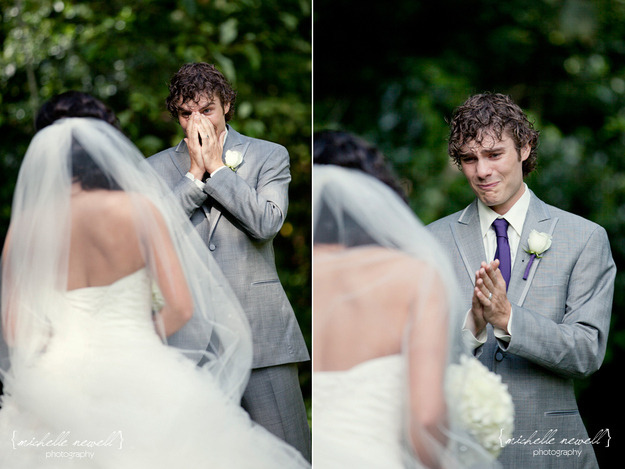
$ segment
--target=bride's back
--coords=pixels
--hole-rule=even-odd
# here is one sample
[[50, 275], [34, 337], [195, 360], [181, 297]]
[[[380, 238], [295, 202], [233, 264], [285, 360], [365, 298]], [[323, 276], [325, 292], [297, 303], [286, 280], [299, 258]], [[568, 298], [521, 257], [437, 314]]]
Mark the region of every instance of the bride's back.
[[141, 250], [133, 214], [133, 205], [128, 194], [122, 191], [98, 189], [94, 190], [82, 190], [79, 184], [74, 184], [71, 199], [71, 239], [69, 253], [68, 280], [68, 289], [106, 285], [141, 268], [145, 263]]
[[415, 306], [423, 280], [429, 270], [423, 262], [397, 251], [373, 246], [347, 249], [336, 246], [316, 245], [314, 265], [314, 333], [313, 362], [316, 371], [331, 371], [348, 369], [364, 361], [383, 356], [400, 353], [411, 309]]

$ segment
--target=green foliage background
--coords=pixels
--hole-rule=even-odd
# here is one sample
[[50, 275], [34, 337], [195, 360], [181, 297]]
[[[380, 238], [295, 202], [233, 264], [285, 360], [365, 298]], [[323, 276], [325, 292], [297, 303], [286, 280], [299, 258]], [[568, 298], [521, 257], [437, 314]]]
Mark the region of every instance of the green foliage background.
[[[3, 240], [9, 223], [12, 194], [21, 160], [34, 133], [33, 119], [40, 105], [55, 94], [71, 89], [88, 92], [106, 102], [119, 116], [124, 132], [147, 156], [177, 143], [183, 136], [178, 124], [169, 117], [165, 105], [168, 81], [183, 63], [203, 61], [215, 63], [232, 83], [238, 94], [233, 126], [244, 134], [280, 143], [289, 150], [291, 161], [290, 207], [286, 223], [274, 243], [280, 276], [310, 346], [311, 301], [310, 294], [310, 200], [312, 67], [311, 44], [311, 0], [139, 0], [130, 2], [119, 0], [97, 1], [55, 0], [2, 0], [0, 10], [0, 186], [0, 236]], [[303, 364], [300, 375], [305, 398], [310, 403], [310, 364]], [[36, 178], [44, 178], [46, 174], [32, 174]]]
[[314, 129], [331, 128], [347, 129], [379, 145], [409, 189], [411, 206], [425, 224], [465, 207], [474, 197], [465, 179], [447, 157], [447, 122], [454, 108], [474, 93], [486, 91], [509, 93], [529, 114], [541, 132], [538, 170], [526, 181], [532, 190], [545, 201], [594, 221], [607, 228], [618, 272], [607, 354], [602, 369], [587, 380], [576, 383], [580, 406], [591, 436], [608, 427], [612, 437], [611, 448], [595, 447], [601, 467], [617, 467], [614, 442], [624, 437], [623, 400], [614, 379], [622, 373], [625, 344], [625, 321], [621, 313], [625, 304], [625, 208], [625, 2], [616, 0], [441, 0], [434, 2], [416, 2], [408, 0], [368, 3], [363, 7], [354, 2], [316, 0], [314, 6]]

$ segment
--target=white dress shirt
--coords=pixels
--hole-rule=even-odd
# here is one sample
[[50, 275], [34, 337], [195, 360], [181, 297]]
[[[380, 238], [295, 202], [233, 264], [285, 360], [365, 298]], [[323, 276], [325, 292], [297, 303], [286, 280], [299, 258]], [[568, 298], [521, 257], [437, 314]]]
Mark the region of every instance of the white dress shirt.
[[[480, 200], [477, 201], [481, 232], [484, 249], [488, 262], [493, 261], [497, 247], [496, 233], [492, 224], [496, 218], [505, 218], [509, 225], [507, 231], [511, 257], [511, 269], [512, 271], [519, 247], [524, 224], [529, 206], [531, 197], [530, 191], [525, 183], [524, 185], [524, 192], [520, 198], [510, 209], [506, 214], [500, 215], [487, 206]], [[468, 324], [473, 322], [469, 320], [470, 310], [467, 315], [463, 332], [465, 342], [472, 348], [476, 348], [486, 342], [487, 336], [485, 327], [476, 337]], [[512, 334], [511, 326], [512, 312], [507, 325], [508, 332], [498, 328], [494, 328], [495, 336], [500, 339], [509, 342]]]

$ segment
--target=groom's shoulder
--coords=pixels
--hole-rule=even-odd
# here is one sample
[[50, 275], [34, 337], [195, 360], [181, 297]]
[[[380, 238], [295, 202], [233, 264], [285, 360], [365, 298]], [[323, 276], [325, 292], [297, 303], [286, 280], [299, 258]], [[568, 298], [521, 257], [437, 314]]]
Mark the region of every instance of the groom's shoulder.
[[169, 148], [168, 148], [158, 152], [148, 157], [147, 159], [152, 162], [155, 162], [164, 158], [170, 158], [171, 154], [175, 152], [177, 147], [178, 146], [174, 146]]
[[233, 134], [233, 138], [237, 140], [241, 143], [248, 146], [248, 149], [252, 149], [255, 151], [265, 153], [273, 153], [275, 152], [288, 154], [287, 148], [280, 144], [263, 139], [255, 137], [251, 137], [238, 132], [230, 127], [230, 132], [234, 133]]
[[464, 210], [459, 211], [438, 219], [426, 225], [426, 227], [430, 232], [439, 237], [444, 236], [447, 234], [451, 234], [451, 226], [458, 222]]
[[592, 238], [599, 241], [600, 243], [609, 245], [608, 235], [606, 230], [599, 224], [579, 215], [549, 204], [539, 199], [538, 199], [543, 205], [550, 219], [557, 219], [554, 234], [559, 233], [569, 238], [571, 242], [576, 242], [583, 246]]
[[543, 202], [545, 205], [551, 216], [558, 219], [557, 229], [570, 229], [582, 235], [588, 235], [595, 231], [606, 231], [603, 227], [597, 223], [579, 215]]

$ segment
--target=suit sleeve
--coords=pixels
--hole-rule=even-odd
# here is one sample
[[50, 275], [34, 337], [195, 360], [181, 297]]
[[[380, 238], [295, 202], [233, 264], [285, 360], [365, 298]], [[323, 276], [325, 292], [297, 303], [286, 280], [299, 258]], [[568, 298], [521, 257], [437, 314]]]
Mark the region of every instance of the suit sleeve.
[[569, 278], [564, 313], [559, 321], [544, 312], [524, 308], [513, 305], [512, 329], [513, 333], [509, 345], [500, 340], [499, 345], [502, 349], [527, 359], [559, 375], [570, 378], [582, 378], [591, 375], [601, 366], [605, 353], [610, 322], [616, 269], [610, 250], [608, 238], [604, 229], [598, 226], [592, 232], [573, 265]]
[[172, 188], [173, 193], [180, 203], [187, 216], [191, 217], [196, 210], [203, 204], [208, 197], [206, 193], [198, 187], [195, 183], [185, 176], [183, 176]]
[[180, 173], [173, 164], [173, 157], [171, 153], [174, 149], [169, 149], [147, 158], [147, 161], [151, 166], [171, 189], [174, 196], [179, 202], [187, 216], [191, 217], [196, 210], [201, 207], [207, 198], [207, 194], [203, 191], [191, 180], [184, 175], [180, 175]]
[[[281, 146], [266, 142], [259, 145], [258, 151], [266, 153], [259, 157], [260, 168], [257, 174], [256, 185], [254, 186], [234, 172], [229, 170], [220, 171], [206, 181], [205, 192], [223, 207], [249, 236], [257, 240], [268, 240], [273, 238], [281, 228], [287, 213], [288, 205], [288, 186], [291, 180], [290, 172], [289, 157], [287, 150]], [[244, 160], [244, 164], [258, 164], [253, 159], [253, 153], [248, 148], [248, 161]]]

